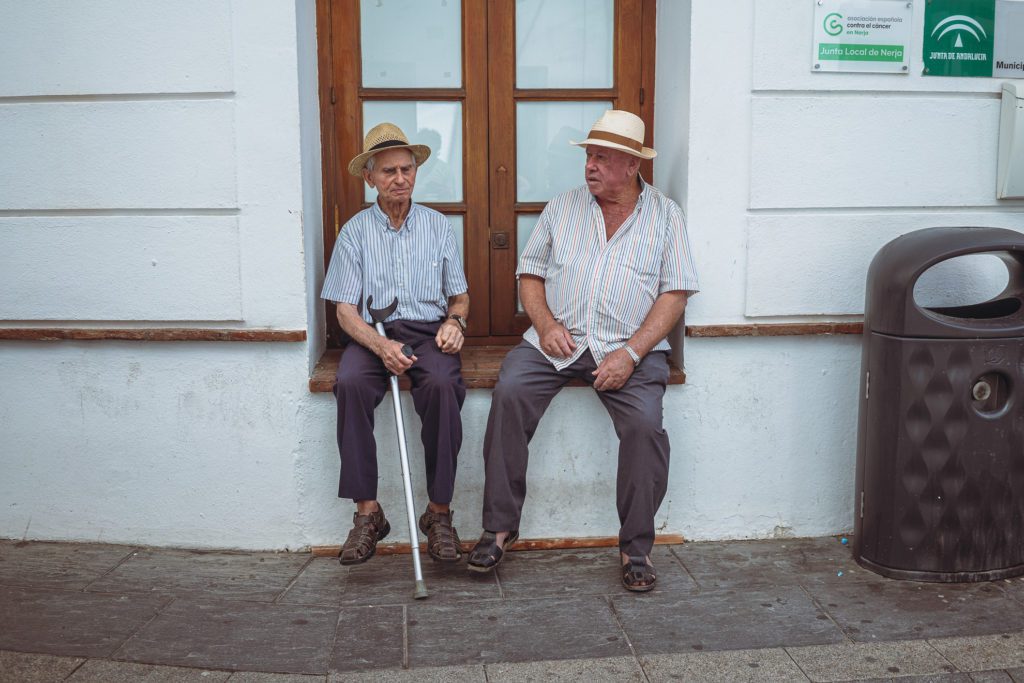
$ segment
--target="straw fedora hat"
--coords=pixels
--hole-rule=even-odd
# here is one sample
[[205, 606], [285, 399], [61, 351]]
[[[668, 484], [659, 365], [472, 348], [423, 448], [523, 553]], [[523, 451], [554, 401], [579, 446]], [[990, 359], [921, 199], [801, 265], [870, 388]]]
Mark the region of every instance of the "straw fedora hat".
[[658, 154], [655, 150], [643, 146], [645, 135], [645, 124], [640, 117], [630, 112], [619, 110], [606, 110], [592, 127], [587, 139], [578, 142], [569, 141], [573, 145], [580, 146], [597, 145], [619, 150], [631, 155], [647, 160], [652, 159]]
[[428, 146], [420, 144], [410, 144], [408, 138], [400, 128], [392, 123], [384, 122], [372, 128], [365, 136], [363, 146], [363, 152], [352, 159], [348, 166], [348, 170], [351, 175], [360, 177], [366, 162], [369, 158], [382, 151], [399, 148], [409, 149], [413, 154], [417, 166], [422, 165], [432, 153]]

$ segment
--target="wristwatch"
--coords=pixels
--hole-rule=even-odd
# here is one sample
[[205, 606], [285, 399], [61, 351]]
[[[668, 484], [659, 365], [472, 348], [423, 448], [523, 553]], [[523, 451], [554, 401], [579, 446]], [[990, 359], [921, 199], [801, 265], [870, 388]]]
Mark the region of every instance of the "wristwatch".
[[637, 352], [628, 344], [625, 344], [623, 348], [624, 348], [629, 355], [633, 361], [635, 366], [640, 365], [641, 359]]
[[457, 314], [453, 314], [448, 316], [447, 320], [454, 320], [460, 327], [464, 334], [468, 326], [466, 319], [462, 316]]

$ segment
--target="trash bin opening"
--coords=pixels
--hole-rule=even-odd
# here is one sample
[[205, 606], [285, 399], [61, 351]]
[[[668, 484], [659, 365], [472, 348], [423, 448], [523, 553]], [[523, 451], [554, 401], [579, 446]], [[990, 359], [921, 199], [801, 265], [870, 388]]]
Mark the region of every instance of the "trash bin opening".
[[1021, 308], [1022, 302], [1017, 299], [1018, 289], [1009, 287], [1012, 278], [1015, 284], [1020, 271], [1020, 265], [1016, 256], [1003, 251], [994, 251], [959, 255], [935, 263], [920, 273], [913, 285], [913, 296], [915, 304], [926, 311], [948, 317], [976, 319], [992, 319], [1013, 315]]
[[1010, 316], [1018, 312], [1022, 306], [1021, 300], [1015, 297], [1009, 297], [966, 306], [942, 307], [925, 307], [926, 311], [947, 317], [973, 319], [993, 319]]

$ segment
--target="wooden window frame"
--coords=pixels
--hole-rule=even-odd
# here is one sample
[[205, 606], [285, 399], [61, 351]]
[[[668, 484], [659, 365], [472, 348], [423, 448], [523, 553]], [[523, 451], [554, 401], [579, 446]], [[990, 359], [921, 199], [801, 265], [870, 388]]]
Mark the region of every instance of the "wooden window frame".
[[[347, 161], [362, 152], [362, 105], [366, 100], [462, 102], [463, 148], [463, 201], [455, 203], [424, 203], [444, 213], [463, 215], [465, 267], [471, 300], [467, 345], [514, 344], [528, 325], [525, 315], [516, 313], [517, 297], [514, 276], [516, 261], [516, 213], [540, 213], [545, 203], [515, 203], [515, 111], [517, 101], [611, 100], [614, 107], [638, 112], [647, 125], [649, 145], [653, 137], [656, 0], [615, 0], [614, 69], [612, 89], [515, 89], [515, 0], [462, 0], [462, 87], [401, 89], [361, 87], [360, 0], [317, 0], [317, 28], [322, 140], [324, 266], [327, 270], [340, 226], [365, 207], [363, 181], [347, 174]], [[345, 341], [331, 302], [325, 302], [328, 348], [343, 346]], [[644, 177], [652, 180], [652, 162], [643, 162]]]

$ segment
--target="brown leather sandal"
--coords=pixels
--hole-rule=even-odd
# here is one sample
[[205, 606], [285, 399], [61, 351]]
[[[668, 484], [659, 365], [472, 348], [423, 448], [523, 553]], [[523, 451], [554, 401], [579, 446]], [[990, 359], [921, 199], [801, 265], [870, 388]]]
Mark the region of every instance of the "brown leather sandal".
[[469, 570], [481, 573], [487, 573], [496, 568], [503, 558], [506, 550], [512, 546], [519, 538], [518, 530], [511, 531], [502, 546], [497, 543], [495, 532], [485, 530], [470, 554], [467, 563]]
[[353, 527], [340, 551], [339, 562], [343, 565], [353, 565], [365, 562], [371, 558], [375, 553], [377, 542], [386, 537], [390, 531], [390, 525], [384, 515], [383, 508], [378, 505], [378, 510], [366, 515], [359, 515], [357, 511], [353, 516]]
[[453, 525], [453, 511], [442, 513], [434, 512], [429, 509], [419, 518], [419, 529], [428, 536], [427, 545], [427, 552], [433, 560], [446, 563], [457, 563], [462, 559], [463, 553], [460, 540], [456, 530]]
[[653, 565], [648, 564], [646, 556], [629, 556], [627, 563], [622, 564], [622, 583], [627, 590], [635, 592], [648, 592], [654, 588], [656, 577]]

